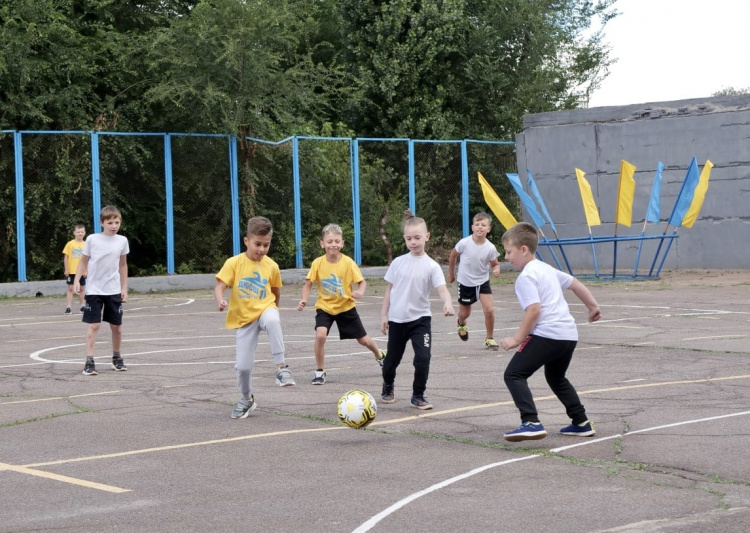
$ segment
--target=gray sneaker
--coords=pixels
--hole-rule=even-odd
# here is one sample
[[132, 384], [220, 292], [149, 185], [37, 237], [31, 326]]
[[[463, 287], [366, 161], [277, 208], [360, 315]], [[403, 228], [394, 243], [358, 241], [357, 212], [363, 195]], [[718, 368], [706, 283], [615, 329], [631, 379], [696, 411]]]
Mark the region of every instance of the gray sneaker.
[[296, 384], [288, 367], [287, 364], [276, 371], [276, 382], [280, 387], [293, 386]]
[[326, 379], [326, 375], [325, 371], [320, 371], [316, 370], [314, 374], [314, 378], [312, 380], [312, 384], [315, 385], [320, 385], [324, 384]]
[[433, 408], [432, 404], [422, 395], [420, 396], [412, 395], [411, 400], [411, 405], [416, 408], [422, 410], [428, 410]]
[[257, 405], [254, 399], [254, 395], [249, 400], [241, 399], [237, 404], [231, 415], [231, 419], [243, 418], [247, 418], [250, 412], [254, 410]]

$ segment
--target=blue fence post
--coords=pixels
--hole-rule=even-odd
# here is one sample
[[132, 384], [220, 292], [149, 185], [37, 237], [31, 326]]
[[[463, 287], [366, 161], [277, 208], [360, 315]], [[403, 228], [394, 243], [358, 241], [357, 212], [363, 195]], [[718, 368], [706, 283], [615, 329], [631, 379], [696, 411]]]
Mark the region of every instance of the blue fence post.
[[166, 237], [167, 251], [167, 272], [170, 276], [175, 274], [175, 267], [174, 258], [175, 254], [174, 245], [174, 215], [173, 192], [173, 174], [172, 155], [171, 138], [169, 133], [164, 133], [164, 153], [165, 175], [166, 216], [166, 229], [167, 233]]
[[295, 240], [296, 262], [296, 268], [303, 268], [302, 247], [302, 232], [300, 182], [299, 165], [299, 140], [297, 136], [292, 137], [292, 153], [293, 159], [292, 163], [293, 177], [294, 216], [295, 220]]
[[469, 178], [468, 161], [467, 144], [466, 140], [461, 140], [462, 188], [462, 225], [463, 237], [467, 237], [469, 234]]
[[101, 194], [100, 169], [99, 134], [96, 132], [91, 132], [91, 151], [92, 173], [92, 195], [93, 217], [92, 227], [94, 232], [100, 232], [101, 228], [100, 214], [101, 210]]
[[14, 144], [15, 183], [16, 193], [16, 224], [17, 246], [17, 271], [18, 281], [22, 282], [27, 281], [26, 263], [25, 232], [24, 188], [23, 169], [22, 142], [22, 133], [15, 131], [13, 132]]
[[361, 241], [361, 222], [360, 201], [359, 162], [359, 139], [350, 139], [349, 143], [350, 149], [350, 162], [352, 185], [353, 219], [354, 231], [354, 261], [360, 266], [362, 262]]
[[237, 140], [236, 136], [229, 136], [229, 160], [230, 182], [231, 205], [232, 221], [233, 255], [238, 255], [241, 251], [239, 203], [239, 190], [238, 169], [237, 146]]
[[408, 141], [408, 175], [409, 197], [409, 207], [414, 214], [417, 215], [416, 207], [415, 174], [414, 141], [410, 138]]

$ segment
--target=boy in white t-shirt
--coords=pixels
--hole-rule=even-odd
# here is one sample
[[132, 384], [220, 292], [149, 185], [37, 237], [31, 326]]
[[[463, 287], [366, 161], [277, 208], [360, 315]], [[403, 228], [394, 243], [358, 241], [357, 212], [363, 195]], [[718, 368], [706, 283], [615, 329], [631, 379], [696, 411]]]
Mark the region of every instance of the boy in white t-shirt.
[[502, 236], [502, 242], [505, 249], [505, 258], [517, 270], [521, 271], [515, 283], [515, 291], [524, 314], [521, 324], [513, 337], [502, 338], [501, 345], [504, 350], [518, 348], [505, 370], [504, 379], [516, 406], [520, 412], [522, 424], [519, 428], [505, 433], [504, 439], [512, 442], [545, 438], [547, 433], [540, 421], [527, 380], [544, 365], [546, 382], [565, 407], [572, 424], [561, 429], [560, 434], [584, 437], [593, 436], [595, 432], [575, 389], [565, 375], [571, 361], [578, 338], [577, 326], [563, 295], [563, 289], [571, 289], [589, 311], [589, 323], [601, 319], [601, 312], [598, 304], [588, 288], [575, 278], [535, 258], [538, 241], [537, 229], [529, 223], [522, 222], [515, 225]]
[[454, 312], [450, 293], [445, 284], [445, 277], [441, 267], [425, 253], [425, 246], [430, 237], [424, 219], [414, 216], [411, 210], [406, 210], [403, 225], [404, 237], [409, 253], [397, 257], [390, 265], [384, 278], [388, 285], [384, 294], [381, 312], [381, 329], [384, 334], [388, 333], [387, 352], [383, 366], [383, 385], [380, 402], [387, 404], [395, 402], [394, 390], [396, 370], [402, 359], [407, 344], [411, 342], [414, 352], [414, 364], [415, 371], [412, 387], [411, 406], [422, 410], [432, 409], [432, 405], [424, 396], [429, 372], [431, 353], [431, 309], [429, 297], [432, 288], [436, 289], [443, 303], [444, 316], [452, 316]]
[[88, 324], [86, 339], [86, 362], [82, 374], [88, 376], [97, 375], [94, 358], [96, 339], [102, 321], [110, 323], [112, 342], [112, 368], [117, 371], [127, 371], [126, 366], [121, 355], [123, 306], [128, 300], [128, 276], [127, 255], [129, 251], [129, 243], [126, 237], [118, 234], [122, 221], [122, 215], [115, 206], [105, 206], [100, 213], [101, 233], [92, 234], [86, 239], [82, 257], [77, 267], [73, 284], [73, 289], [76, 294], [80, 293], [82, 286], [82, 277], [86, 273], [86, 293], [82, 321]]
[[499, 346], [494, 339], [494, 329], [495, 319], [492, 292], [489, 280], [489, 272], [491, 267], [494, 276], [498, 277], [500, 273], [497, 248], [486, 238], [491, 230], [491, 216], [483, 211], [474, 216], [472, 224], [472, 235], [460, 240], [450, 253], [447, 277], [447, 283], [453, 283], [456, 263], [460, 256], [458, 271], [458, 297], [459, 309], [457, 315], [458, 336], [463, 341], [468, 341], [469, 331], [466, 325], [467, 320], [471, 313], [471, 305], [479, 300], [483, 309], [485, 320], [486, 338], [483, 346], [490, 350], [498, 350]]

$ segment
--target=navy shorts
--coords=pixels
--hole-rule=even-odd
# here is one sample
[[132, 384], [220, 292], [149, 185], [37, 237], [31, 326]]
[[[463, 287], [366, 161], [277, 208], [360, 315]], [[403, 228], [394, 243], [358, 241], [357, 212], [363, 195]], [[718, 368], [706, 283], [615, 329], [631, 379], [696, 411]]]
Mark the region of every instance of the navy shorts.
[[115, 326], [121, 325], [123, 313], [122, 298], [120, 294], [112, 295], [93, 295], [85, 294], [85, 303], [82, 320], [85, 323], [99, 323], [103, 321]]
[[461, 305], [471, 305], [476, 302], [477, 302], [480, 294], [492, 294], [489, 280], [477, 287], [464, 286], [459, 283], [458, 286], [458, 303]]
[[[66, 277], [66, 284], [69, 285], [74, 285], [75, 275], [76, 274], [72, 274]], [[86, 278], [87, 277], [83, 276], [80, 279], [80, 284], [81, 286], [85, 286], [86, 282]]]
[[340, 339], [359, 339], [368, 335], [355, 308], [349, 310], [336, 315], [332, 315], [322, 310], [318, 309], [316, 313], [315, 324], [315, 328], [324, 327], [330, 332], [331, 325], [335, 322], [338, 327]]

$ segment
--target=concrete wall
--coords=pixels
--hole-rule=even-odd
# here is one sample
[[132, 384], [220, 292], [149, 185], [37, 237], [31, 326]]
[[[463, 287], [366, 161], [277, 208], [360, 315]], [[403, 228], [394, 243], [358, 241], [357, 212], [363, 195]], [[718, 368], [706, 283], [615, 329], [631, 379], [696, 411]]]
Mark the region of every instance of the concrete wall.
[[[661, 223], [646, 225], [646, 234], [663, 234], [693, 155], [697, 157], [700, 170], [708, 158], [714, 165], [705, 201], [698, 219], [692, 228], [680, 228], [663, 268], [749, 268], [750, 258], [750, 95], [743, 95], [536, 114], [524, 117], [524, 131], [517, 136], [517, 157], [519, 172], [526, 187], [526, 168], [530, 169], [554, 221], [560, 238], [588, 236], [588, 229], [575, 176], [575, 167], [585, 172], [598, 207], [602, 225], [590, 229], [594, 236], [614, 235], [620, 164], [623, 158], [637, 167], [632, 227], [617, 227], [617, 235], [637, 235], [642, 231], [656, 168], [660, 160], [664, 165], [661, 196]], [[589, 270], [593, 265], [591, 246], [573, 246], [565, 248], [573, 268]], [[638, 242], [620, 242], [617, 251], [617, 272], [632, 271]], [[600, 268], [613, 268], [613, 243], [596, 245], [596, 258]], [[656, 241], [645, 241], [639, 266], [650, 265], [656, 249]], [[541, 229], [549, 238], [553, 238], [551, 230], [546, 226]]]

